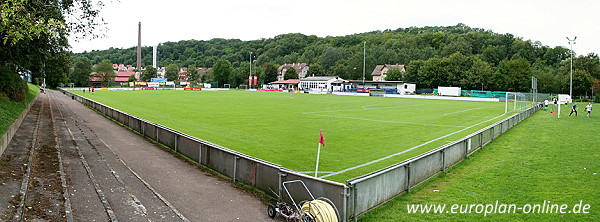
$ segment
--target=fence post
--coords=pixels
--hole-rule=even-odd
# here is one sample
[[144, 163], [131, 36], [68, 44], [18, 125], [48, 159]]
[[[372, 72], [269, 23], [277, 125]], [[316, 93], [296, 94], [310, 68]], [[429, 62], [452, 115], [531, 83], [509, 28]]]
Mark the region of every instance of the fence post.
[[411, 186], [410, 181], [410, 166], [411, 162], [409, 162], [406, 166], [407, 174], [406, 172], [407, 178], [407, 185], [406, 192], [408, 193], [410, 190], [410, 184]]
[[353, 191], [354, 195], [353, 202], [354, 206], [353, 211], [353, 218], [354, 222], [357, 222], [357, 184], [354, 184], [353, 187]]
[[178, 134], [173, 132], [170, 132], [174, 134], [174, 149], [177, 153], [178, 151]]
[[237, 166], [237, 162], [238, 156], [236, 155], [234, 155], [233, 172], [233, 181], [235, 184], [236, 180]]
[[445, 160], [446, 162], [445, 154], [445, 150], [446, 148], [442, 149], [441, 152], [442, 156], [441, 154], [442, 162], [442, 167], [441, 171], [444, 172], [445, 172]]

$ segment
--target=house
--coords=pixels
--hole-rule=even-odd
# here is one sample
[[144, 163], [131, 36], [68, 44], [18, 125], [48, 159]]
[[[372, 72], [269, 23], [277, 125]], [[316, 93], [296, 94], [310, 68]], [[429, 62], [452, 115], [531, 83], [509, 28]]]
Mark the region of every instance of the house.
[[393, 69], [397, 69], [401, 71], [401, 72], [405, 72], [405, 65], [400, 65], [396, 64], [396, 65], [385, 64], [383, 65], [377, 65], [373, 71], [371, 75], [372, 75], [372, 81], [385, 81], [385, 77], [387, 77], [387, 74], [389, 70]]
[[[178, 81], [183, 82], [187, 82], [189, 77], [188, 76], [186, 72], [180, 72], [178, 75]], [[186, 70], [187, 72], [187, 69]]]
[[277, 81], [269, 83], [270, 87], [269, 86], [270, 89], [285, 90], [290, 90], [288, 89], [294, 90], [298, 90], [300, 79], [287, 79], [289, 80], [285, 80]]
[[[124, 83], [129, 82], [129, 79], [131, 75], [135, 76], [136, 72], [122, 71], [114, 71], [115, 73], [115, 77], [110, 81], [113, 82]], [[104, 82], [103, 84], [101, 77], [95, 76], [96, 72], [92, 73], [92, 77], [90, 79], [90, 85], [91, 85], [95, 87], [100, 87], [104, 86]]]
[[302, 79], [303, 78], [308, 74], [309, 67], [307, 63], [294, 63], [290, 64], [284, 64], [279, 67], [277, 73], [277, 77], [278, 81], [280, 81], [284, 80], [284, 75], [289, 68], [293, 68], [295, 69], [297, 74], [298, 74], [298, 78]]
[[342, 91], [342, 86], [345, 81], [337, 76], [313, 76], [300, 79], [299, 88], [300, 90], [309, 91], [329, 92], [338, 91]]

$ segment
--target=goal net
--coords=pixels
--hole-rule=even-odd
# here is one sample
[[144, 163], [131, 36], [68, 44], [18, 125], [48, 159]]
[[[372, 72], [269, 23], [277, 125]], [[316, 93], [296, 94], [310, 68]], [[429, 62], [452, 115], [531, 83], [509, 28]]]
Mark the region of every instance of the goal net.
[[240, 84], [238, 88], [238, 89], [243, 90], [247, 90], [248, 89], [248, 85], [242, 84]]
[[529, 103], [530, 105], [532, 100], [528, 100], [528, 96], [523, 93], [515, 92], [506, 92], [505, 99], [505, 113], [518, 112], [522, 111], [527, 109]]
[[230, 84], [224, 84], [224, 88], [230, 88]]

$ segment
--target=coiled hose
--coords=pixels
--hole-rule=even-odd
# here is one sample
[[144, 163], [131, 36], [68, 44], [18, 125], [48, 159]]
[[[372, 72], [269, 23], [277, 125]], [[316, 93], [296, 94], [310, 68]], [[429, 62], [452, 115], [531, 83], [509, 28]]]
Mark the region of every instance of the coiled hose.
[[318, 200], [308, 201], [302, 204], [301, 210], [301, 214], [308, 214], [309, 218], [310, 216], [314, 222], [338, 222], [337, 212], [332, 205], [325, 201], [317, 199]]

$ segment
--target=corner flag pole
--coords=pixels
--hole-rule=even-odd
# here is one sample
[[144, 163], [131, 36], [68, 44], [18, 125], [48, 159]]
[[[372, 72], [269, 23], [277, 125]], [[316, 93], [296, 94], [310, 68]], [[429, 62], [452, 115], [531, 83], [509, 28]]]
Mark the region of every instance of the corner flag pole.
[[318, 175], [318, 169], [319, 165], [320, 153], [321, 145], [325, 146], [325, 142], [322, 129], [321, 128], [320, 133], [318, 147], [317, 159], [316, 162], [315, 177], [319, 176]]

